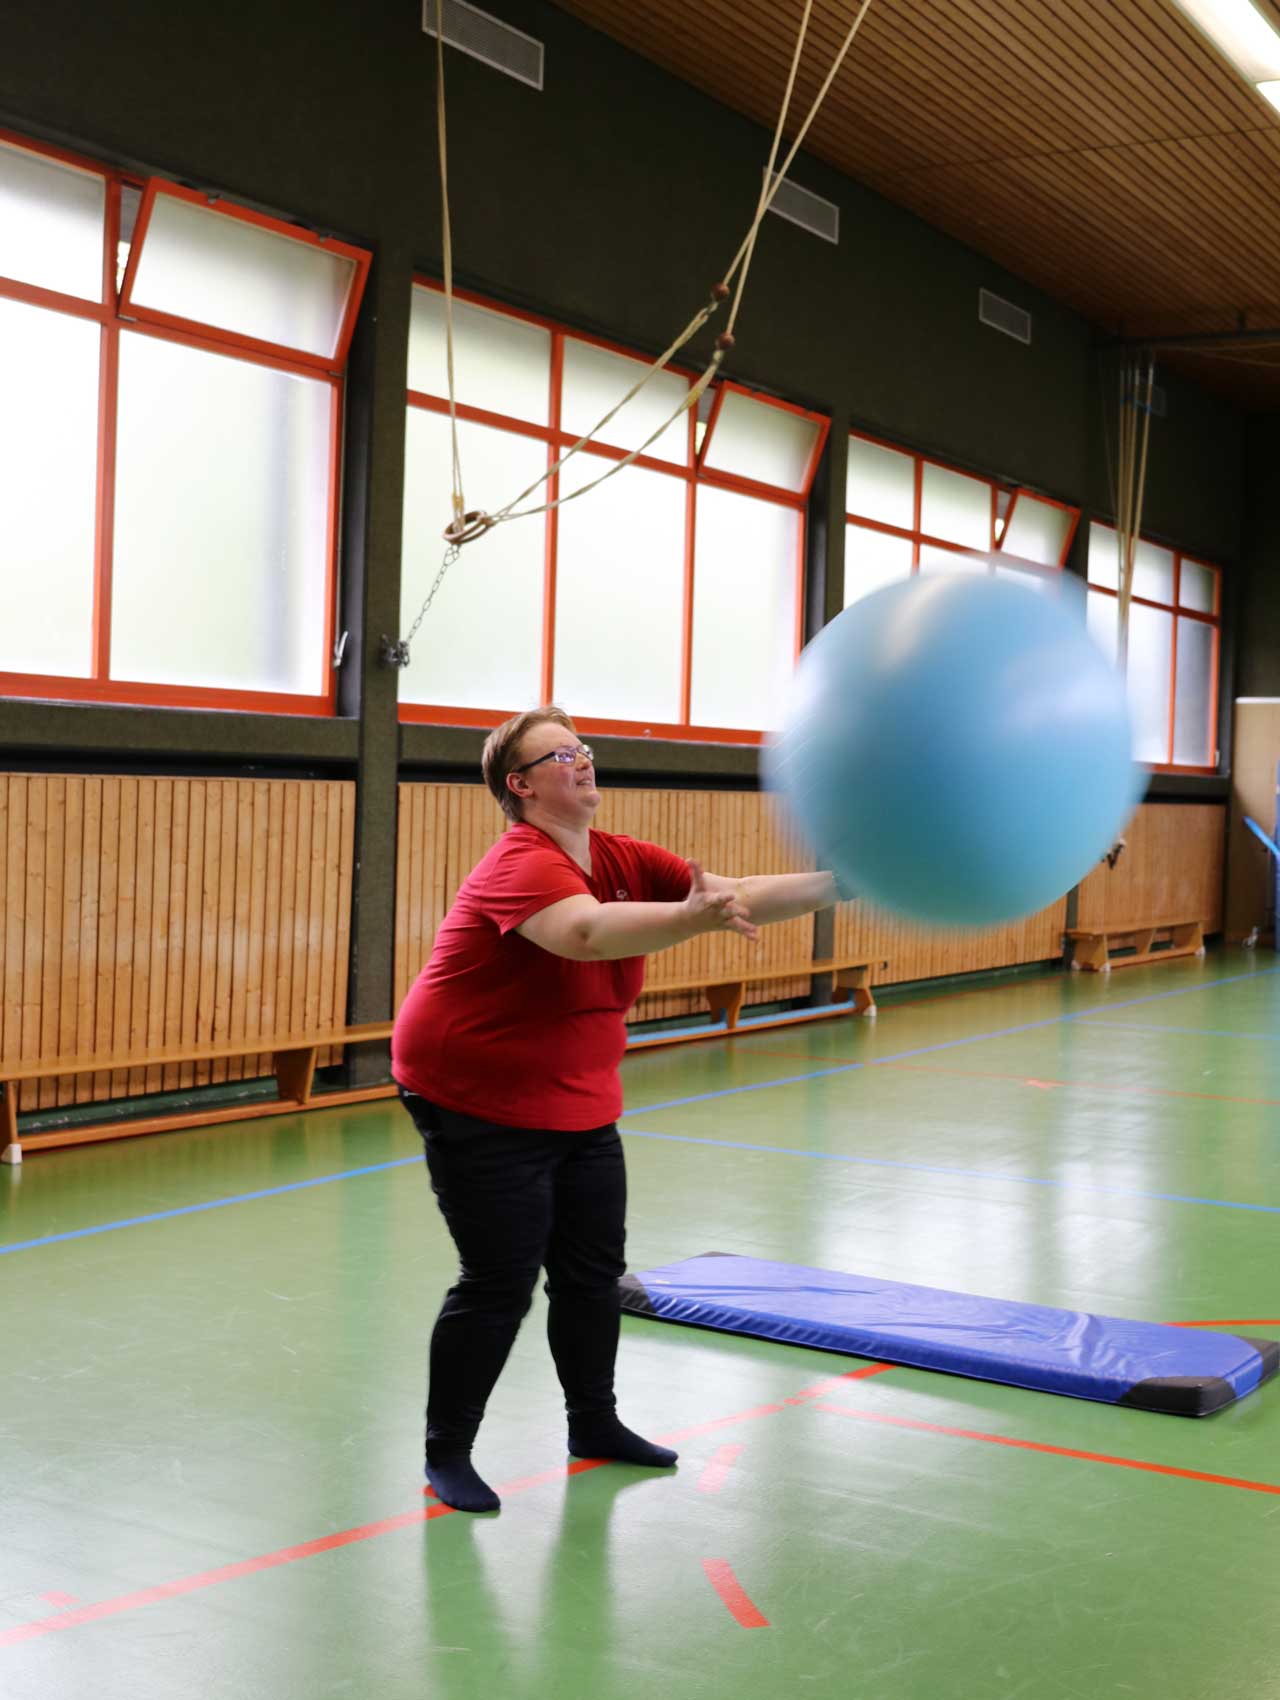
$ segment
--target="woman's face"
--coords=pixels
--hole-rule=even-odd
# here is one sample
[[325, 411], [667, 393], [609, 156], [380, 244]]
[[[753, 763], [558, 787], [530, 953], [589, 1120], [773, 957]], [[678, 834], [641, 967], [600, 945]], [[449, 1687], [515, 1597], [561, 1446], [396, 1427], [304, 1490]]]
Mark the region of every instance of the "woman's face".
[[[591, 753], [572, 730], [554, 722], [542, 722], [531, 728], [522, 741], [518, 766], [525, 789], [519, 790], [524, 818], [540, 808], [561, 816], [590, 818], [600, 803]], [[573, 752], [574, 760], [565, 762], [561, 752]]]

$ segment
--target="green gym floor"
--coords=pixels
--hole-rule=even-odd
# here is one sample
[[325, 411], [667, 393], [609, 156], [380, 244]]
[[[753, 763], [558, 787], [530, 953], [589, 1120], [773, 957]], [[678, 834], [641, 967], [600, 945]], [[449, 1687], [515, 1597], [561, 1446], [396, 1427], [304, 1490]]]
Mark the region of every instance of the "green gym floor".
[[[642, 1321], [624, 1320], [620, 1408], [631, 1425], [681, 1446], [679, 1471], [657, 1476], [621, 1466], [566, 1466], [558, 1393], [536, 1304], [492, 1402], [476, 1461], [505, 1499], [499, 1516], [471, 1519], [424, 1500], [419, 1472], [425, 1337], [453, 1266], [406, 1116], [393, 1101], [47, 1153], [0, 1175], [0, 1692], [6, 1700], [331, 1700], [792, 1700], [804, 1694], [866, 1700], [1059, 1700], [1107, 1696], [1258, 1700], [1280, 1695], [1280, 1380], [1199, 1422]], [[1148, 1320], [1220, 1323], [1280, 1336], [1280, 958], [1224, 949], [1206, 957], [1101, 976], [1043, 974], [884, 999], [875, 1024], [842, 1019], [635, 1055], [624, 1064], [632, 1268], [715, 1249]]]

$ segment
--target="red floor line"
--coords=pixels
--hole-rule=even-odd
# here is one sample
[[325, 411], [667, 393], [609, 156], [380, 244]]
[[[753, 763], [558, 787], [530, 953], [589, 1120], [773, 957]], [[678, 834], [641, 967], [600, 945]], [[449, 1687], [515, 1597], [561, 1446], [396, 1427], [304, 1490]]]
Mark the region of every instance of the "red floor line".
[[769, 1621], [757, 1609], [738, 1581], [729, 1562], [723, 1559], [703, 1559], [703, 1568], [711, 1584], [732, 1616], [744, 1628], [770, 1627]]
[[704, 1493], [716, 1493], [720, 1491], [732, 1467], [744, 1448], [742, 1443], [730, 1443], [720, 1446], [704, 1469], [697, 1483], [698, 1490]]
[[[1233, 1103], [1266, 1107], [1280, 1105], [1280, 1099], [1213, 1094], [1105, 1082], [1050, 1080], [1026, 1077], [1016, 1074], [987, 1071], [955, 1070], [926, 1065], [834, 1054], [821, 1057], [823, 1063], [862, 1062], [867, 1067], [885, 1068], [950, 1076], [956, 1078], [1010, 1081], [1042, 1089], [1058, 1088], [1132, 1095], [1153, 1095], [1202, 1101]], [[815, 1059], [812, 1054], [754, 1050], [752, 1054], [812, 1063]]]
[[1136, 1459], [1101, 1454], [1010, 1437], [925, 1422], [920, 1420], [848, 1408], [821, 1402], [813, 1408], [827, 1413], [890, 1426], [990, 1443], [1045, 1454], [1094, 1462], [1217, 1485], [1221, 1485], [1280, 1496], [1280, 1485], [1202, 1472]]
[[[453, 1514], [452, 1509], [431, 1497], [426, 1505], [378, 1521], [110, 1599], [0, 1631], [0, 1649], [110, 1617], [361, 1542], [416, 1524]], [[577, 1475], [600, 1467], [604, 1461], [575, 1459], [499, 1486], [499, 1495], [508, 1498], [550, 1482]], [[658, 1436], [662, 1442], [676, 1442], [726, 1426], [785, 1411], [787, 1404], [772, 1402]], [[858, 1379], [869, 1371], [863, 1370], [832, 1378], [821, 1387], [835, 1387], [845, 1380]]]
[[830, 1377], [801, 1390], [798, 1394], [789, 1397], [783, 1402], [790, 1406], [805, 1404], [841, 1387], [846, 1382], [868, 1379], [901, 1366], [889, 1363], [876, 1362], [868, 1364], [857, 1370]]
[[1232, 1328], [1262, 1326], [1280, 1326], [1280, 1317], [1271, 1319], [1232, 1319], [1181, 1321], [1171, 1322], [1168, 1326], [1192, 1328]]

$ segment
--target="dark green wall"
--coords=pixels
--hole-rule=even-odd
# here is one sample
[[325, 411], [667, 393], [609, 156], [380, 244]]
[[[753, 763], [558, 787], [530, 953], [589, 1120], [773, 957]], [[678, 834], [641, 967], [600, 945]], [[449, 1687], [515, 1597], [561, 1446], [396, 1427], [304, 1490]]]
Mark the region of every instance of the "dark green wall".
[[1259, 415], [1248, 422], [1246, 454], [1247, 502], [1245, 527], [1247, 541], [1240, 609], [1237, 684], [1237, 695], [1280, 697], [1280, 417]]

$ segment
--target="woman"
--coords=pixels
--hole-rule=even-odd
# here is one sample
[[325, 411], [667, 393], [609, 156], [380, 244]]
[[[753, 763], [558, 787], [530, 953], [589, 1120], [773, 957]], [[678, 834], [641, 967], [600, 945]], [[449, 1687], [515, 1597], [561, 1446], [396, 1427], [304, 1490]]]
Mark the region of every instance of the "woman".
[[624, 1273], [625, 1170], [616, 1120], [623, 1107], [618, 1067], [626, 1045], [625, 1015], [643, 987], [643, 957], [705, 932], [727, 930], [754, 940], [759, 924], [800, 916], [838, 900], [830, 873], [721, 879], [661, 848], [590, 827], [600, 801], [591, 754], [562, 710], [550, 706], [513, 717], [489, 735], [482, 757], [483, 776], [512, 825], [466, 879], [437, 935], [431, 957], [398, 1013], [391, 1068], [423, 1141], [433, 1190], [460, 1256], [460, 1276], [446, 1297], [431, 1337], [425, 1471], [437, 1498], [462, 1511], [496, 1511], [499, 1498], [474, 1470], [469, 1456], [484, 1410], [545, 1266], [549, 1343], [566, 1402], [570, 1454], [666, 1468], [678, 1455], [631, 1432], [616, 1416], [613, 1381], [619, 1326], [618, 1278]]

